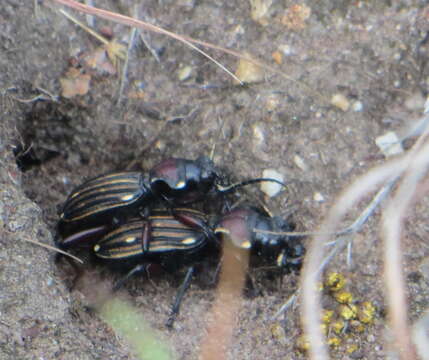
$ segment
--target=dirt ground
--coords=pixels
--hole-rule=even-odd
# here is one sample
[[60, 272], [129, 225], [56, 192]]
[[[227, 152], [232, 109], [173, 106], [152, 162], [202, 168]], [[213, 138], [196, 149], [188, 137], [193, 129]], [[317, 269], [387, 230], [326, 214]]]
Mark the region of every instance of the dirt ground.
[[[314, 229], [338, 195], [355, 177], [385, 160], [374, 140], [388, 131], [400, 131], [420, 116], [428, 88], [427, 47], [429, 12], [425, 1], [273, 1], [266, 18], [259, 22], [252, 19], [250, 2], [244, 1], [95, 1], [95, 6], [133, 16], [178, 33], [247, 53], [282, 71], [286, 77], [267, 71], [261, 81], [242, 87], [233, 84], [232, 78], [201, 55], [182, 44], [159, 34], [143, 33], [144, 40], [159, 58], [149, 51], [138, 34], [132, 46], [123, 94], [119, 102], [119, 76], [93, 71], [88, 93], [67, 99], [61, 96], [60, 80], [79, 55], [92, 53], [101, 43], [56, 11], [60, 8], [50, 1], [3, 0], [0, 9], [0, 182], [0, 359], [137, 359], [127, 343], [92, 311], [87, 293], [78, 289], [70, 292], [67, 264], [56, 263], [54, 253], [23, 240], [35, 240], [52, 245], [58, 207], [74, 187], [91, 176], [132, 166], [147, 170], [166, 156], [193, 158], [208, 154], [216, 144], [214, 161], [239, 179], [260, 176], [265, 168], [278, 169], [290, 184], [289, 191], [266, 201], [275, 214], [292, 215], [300, 230]], [[296, 346], [301, 330], [297, 306], [273, 321], [272, 316], [297, 288], [298, 275], [285, 276], [280, 282], [253, 270], [260, 291], [243, 299], [228, 354], [228, 359], [294, 359], [307, 358]], [[169, 346], [175, 359], [196, 359], [204, 337], [208, 313], [215, 297], [215, 289], [197, 279], [189, 290], [174, 328], [166, 331], [164, 324], [179, 281], [168, 275], [150, 282], [134, 278], [122, 293]], [[341, 336], [342, 344], [331, 352], [333, 359], [382, 359], [388, 356], [386, 319], [377, 216], [355, 237], [353, 253], [354, 268], [345, 267], [345, 254], [339, 254], [330, 266], [345, 273], [354, 296], [361, 301], [372, 301], [377, 310], [374, 323], [352, 337]], [[412, 322], [428, 307], [427, 233], [428, 199], [423, 199], [408, 220], [404, 251]], [[17, 167], [12, 148], [21, 143], [29, 144], [42, 162], [22, 173]], [[110, 30], [118, 42], [128, 43], [130, 29], [96, 18], [95, 28]], [[228, 68], [236, 71], [237, 59], [213, 50], [208, 52]], [[99, 273], [109, 281], [118, 276], [89, 265], [86, 277], [97, 279]], [[331, 104], [331, 97], [339, 93], [345, 97], [340, 107]], [[347, 353], [347, 343], [358, 344], [358, 351]], [[261, 196], [256, 187], [243, 196]], [[300, 11], [307, 11], [308, 18], [299, 20]], [[85, 23], [84, 15], [73, 13]], [[190, 75], [182, 76], [190, 68]]]

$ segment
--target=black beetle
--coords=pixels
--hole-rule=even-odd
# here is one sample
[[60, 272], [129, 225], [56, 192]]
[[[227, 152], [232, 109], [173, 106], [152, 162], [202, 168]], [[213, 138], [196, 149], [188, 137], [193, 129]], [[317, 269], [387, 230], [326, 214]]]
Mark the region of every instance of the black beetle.
[[[166, 209], [154, 209], [146, 219], [136, 218], [131, 219], [105, 235], [95, 244], [94, 249], [96, 256], [122, 268], [131, 268], [144, 262], [156, 262], [169, 269], [188, 263], [194, 262], [195, 253], [198, 261], [200, 249], [205, 247], [210, 240], [217, 240], [213, 243], [218, 243], [215, 233], [206, 231], [206, 227], [209, 228], [208, 217], [199, 211], [185, 208], [176, 208], [174, 213], [182, 219], [191, 218], [202, 226], [190, 226], [185, 224]], [[149, 246], [146, 252], [142, 247], [142, 237], [149, 237]]]
[[74, 189], [67, 199], [63, 206], [57, 226], [57, 231], [56, 242], [59, 247], [64, 248], [70, 247], [86, 238], [90, 234], [100, 234], [123, 222], [125, 218], [138, 214], [143, 204], [151, 203], [154, 199], [153, 194], [148, 186], [148, 179], [141, 172], [117, 172], [99, 176], [89, 180]]
[[[239, 187], [258, 182], [269, 181], [283, 184], [275, 179], [261, 178], [250, 179], [239, 183], [227, 185], [225, 178], [208, 157], [202, 156], [194, 160], [175, 158], [168, 158], [152, 168], [148, 177], [139, 172], [119, 172], [102, 175], [87, 181], [74, 189], [67, 199], [63, 207], [57, 227], [56, 243], [61, 247], [66, 248], [85, 239], [87, 234], [95, 232], [101, 233], [124, 222], [124, 219], [140, 214], [145, 217], [156, 200], [165, 200], [172, 209], [174, 205], [182, 205], [201, 200], [210, 194], [219, 193], [228, 193]], [[144, 250], [148, 250], [148, 244], [146, 240], [142, 245]], [[96, 231], [101, 226], [106, 227]]]
[[285, 235], [275, 233], [289, 232], [293, 230], [292, 224], [279, 217], [270, 217], [264, 212], [253, 207], [239, 207], [222, 216], [215, 226], [214, 232], [226, 234], [235, 246], [250, 250], [253, 255], [262, 260], [269, 263], [275, 263], [278, 267], [287, 271], [294, 270], [298, 270], [301, 266], [304, 253], [304, 249], [300, 238], [292, 238]]
[[[126, 276], [119, 281], [115, 288], [119, 287], [133, 274], [146, 270], [148, 266], [155, 263], [171, 271], [175, 271], [180, 266], [188, 266], [186, 277], [179, 290], [172, 308], [167, 325], [171, 326], [178, 312], [183, 295], [191, 280], [195, 264], [204, 260], [209, 256], [213, 258], [219, 258], [219, 234], [227, 234], [230, 241], [239, 248], [249, 249], [252, 255], [269, 262], [275, 262], [277, 266], [286, 271], [299, 270], [305, 250], [299, 240], [293, 241], [286, 236], [269, 233], [260, 233], [253, 230], [260, 230], [273, 232], [290, 231], [292, 227], [281, 218], [269, 216], [255, 208], [244, 207], [234, 209], [214, 223], [206, 216], [198, 211], [190, 209], [175, 209], [176, 216], [172, 216], [168, 210], [156, 210], [145, 220], [139, 218], [128, 221], [107, 234], [98, 241], [94, 247], [94, 254], [114, 267], [129, 270]], [[142, 244], [145, 236], [150, 238], [147, 251], [143, 249]]]
[[237, 188], [256, 183], [268, 181], [277, 183], [283, 186], [286, 185], [276, 179], [266, 178], [256, 178], [247, 180], [233, 184], [229, 183], [227, 177], [215, 165], [211, 159], [205, 156], [200, 156], [195, 160], [191, 160], [179, 158], [168, 158], [158, 164], [151, 169], [149, 178], [151, 189], [156, 196], [176, 205], [182, 205], [201, 200], [211, 194], [231, 192]]
[[[193, 224], [200, 223], [201, 227], [189, 226], [178, 220], [167, 210], [154, 210], [146, 221], [140, 218], [132, 219], [107, 234], [98, 241], [94, 247], [94, 252], [96, 256], [116, 268], [129, 271], [116, 285], [114, 289], [118, 289], [129, 277], [137, 273], [145, 271], [151, 264], [157, 264], [169, 271], [175, 271], [180, 267], [184, 266], [188, 267], [185, 277], [179, 289], [172, 307], [167, 326], [171, 326], [179, 310], [182, 298], [192, 278], [196, 264], [204, 260], [209, 253], [212, 258], [219, 254], [219, 243], [214, 233], [206, 231], [207, 217], [201, 212], [190, 209], [175, 209], [175, 213], [183, 219], [193, 219]], [[145, 251], [142, 246], [142, 234], [151, 238]]]

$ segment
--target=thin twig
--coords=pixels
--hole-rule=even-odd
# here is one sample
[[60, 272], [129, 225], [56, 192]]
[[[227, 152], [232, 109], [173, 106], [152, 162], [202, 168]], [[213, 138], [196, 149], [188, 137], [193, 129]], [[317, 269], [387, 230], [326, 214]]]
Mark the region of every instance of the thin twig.
[[[315, 231], [297, 232], [278, 232], [266, 230], [256, 229], [252, 230], [255, 232], [277, 235], [283, 235], [293, 237], [310, 236], [331, 235], [336, 236], [348, 234], [358, 232], [366, 222], [380, 204], [387, 196], [391, 191], [393, 186], [399, 178], [395, 177], [392, 181], [390, 181], [383, 186], [377, 193], [373, 198], [369, 204], [361, 213], [352, 224], [346, 227], [341, 230], [330, 233], [323, 233]], [[325, 245], [335, 245], [336, 240], [325, 243]]]
[[155, 50], [150, 46], [149, 42], [146, 38], [142, 32], [140, 32], [140, 38], [142, 42], [149, 51], [151, 54], [155, 59], [158, 63], [161, 63], [160, 57], [159, 56], [156, 50]]
[[117, 107], [120, 104], [122, 97], [125, 85], [125, 80], [126, 82], [128, 68], [129, 60], [129, 54], [133, 46], [136, 33], [136, 28], [132, 28], [130, 32], [129, 41], [122, 69], [120, 85], [119, 89], [117, 103], [116, 102]]
[[60, 14], [61, 13], [74, 23], [78, 25], [79, 26], [98, 40], [105, 45], [109, 45], [109, 41], [94, 30], [87, 26], [77, 19], [62, 9], [59, 10]]
[[84, 263], [83, 260], [82, 260], [77, 257], [66, 252], [62, 250], [47, 244], [43, 243], [27, 238], [23, 238], [24, 241], [37, 245], [61, 254], [69, 257], [82, 264]]

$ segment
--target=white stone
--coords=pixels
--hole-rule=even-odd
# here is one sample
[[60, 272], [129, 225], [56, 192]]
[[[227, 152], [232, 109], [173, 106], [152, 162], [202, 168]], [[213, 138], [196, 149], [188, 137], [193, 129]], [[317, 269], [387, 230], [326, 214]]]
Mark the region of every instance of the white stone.
[[404, 152], [402, 145], [397, 136], [394, 132], [390, 131], [376, 138], [375, 141], [377, 145], [382, 152], [386, 157], [392, 156], [400, 154]]
[[303, 171], [308, 171], [308, 166], [305, 162], [303, 158], [296, 154], [295, 154], [293, 158], [294, 162], [297, 167]]
[[313, 200], [317, 202], [324, 202], [325, 200], [324, 196], [319, 192], [315, 192], [313, 195]]
[[[260, 187], [262, 192], [266, 194], [267, 196], [272, 197], [273, 197], [279, 193], [283, 188], [283, 186], [277, 183], [273, 182], [265, 181], [267, 182], [262, 182]], [[281, 182], [284, 182], [284, 178], [282, 174], [280, 174], [277, 170], [273, 169], [265, 169], [262, 174], [263, 179], [264, 178], [268, 178], [277, 180]]]
[[355, 112], [361, 112], [363, 110], [363, 106], [362, 102], [358, 101], [354, 102], [352, 106], [352, 110]]

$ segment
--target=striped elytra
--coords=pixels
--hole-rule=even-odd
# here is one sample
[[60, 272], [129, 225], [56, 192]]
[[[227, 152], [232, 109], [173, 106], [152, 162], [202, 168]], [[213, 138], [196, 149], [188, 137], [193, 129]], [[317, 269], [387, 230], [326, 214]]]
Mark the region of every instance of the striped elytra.
[[89, 218], [105, 215], [107, 213], [113, 213], [119, 209], [127, 207], [131, 208], [145, 201], [149, 201], [152, 195], [144, 185], [144, 181], [142, 173], [138, 172], [119, 172], [117, 173], [112, 173], [100, 176], [87, 181], [76, 188], [69, 196], [65, 203], [60, 217], [62, 222], [67, 222], [84, 221]]
[[[103, 237], [94, 247], [94, 251], [97, 257], [110, 260], [124, 260], [136, 257], [151, 257], [176, 253], [191, 254], [202, 248], [207, 244], [208, 238], [207, 234], [200, 228], [194, 228], [184, 224], [178, 220], [167, 210], [156, 210], [147, 220], [139, 219], [134, 219], [120, 226]], [[196, 217], [201, 221], [205, 221], [205, 216], [201, 213], [195, 210], [189, 209], [175, 209], [175, 212], [186, 215]], [[150, 228], [150, 239], [147, 252], [142, 249], [143, 237], [148, 225]]]

